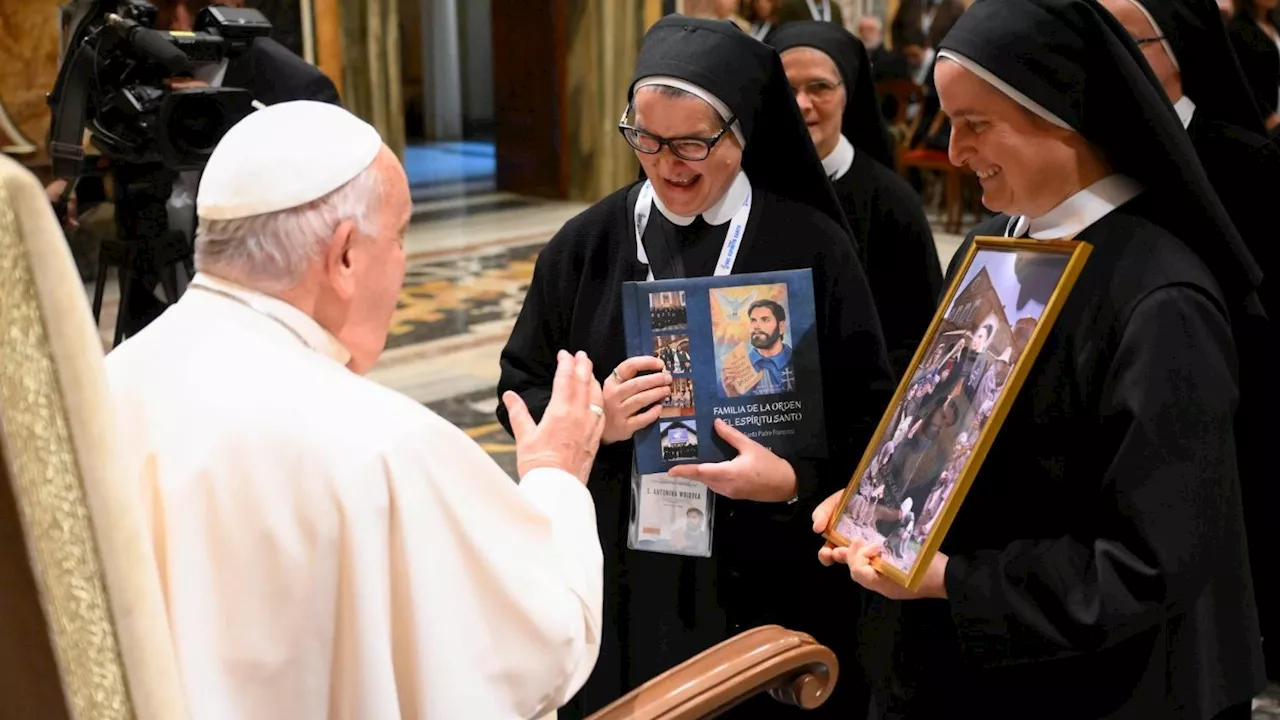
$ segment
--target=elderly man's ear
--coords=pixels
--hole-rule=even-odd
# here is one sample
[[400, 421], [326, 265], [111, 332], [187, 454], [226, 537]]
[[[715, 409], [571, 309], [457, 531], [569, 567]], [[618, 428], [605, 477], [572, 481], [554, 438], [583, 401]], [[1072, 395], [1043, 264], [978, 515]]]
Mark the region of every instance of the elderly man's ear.
[[357, 239], [352, 220], [343, 220], [337, 227], [327, 246], [325, 268], [328, 279], [338, 295], [346, 301], [354, 296], [356, 288], [353, 252], [357, 252], [354, 246]]

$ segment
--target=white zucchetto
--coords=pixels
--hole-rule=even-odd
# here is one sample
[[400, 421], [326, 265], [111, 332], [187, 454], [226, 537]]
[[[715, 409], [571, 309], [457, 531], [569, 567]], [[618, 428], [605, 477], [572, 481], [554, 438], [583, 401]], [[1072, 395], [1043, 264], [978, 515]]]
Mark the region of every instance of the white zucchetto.
[[203, 172], [197, 195], [197, 210], [199, 218], [211, 220], [238, 219], [298, 207], [323, 197], [352, 180], [372, 164], [384, 144], [375, 128], [339, 106], [315, 101], [292, 101], [265, 107], [247, 116], [229, 130], [215, 148]]

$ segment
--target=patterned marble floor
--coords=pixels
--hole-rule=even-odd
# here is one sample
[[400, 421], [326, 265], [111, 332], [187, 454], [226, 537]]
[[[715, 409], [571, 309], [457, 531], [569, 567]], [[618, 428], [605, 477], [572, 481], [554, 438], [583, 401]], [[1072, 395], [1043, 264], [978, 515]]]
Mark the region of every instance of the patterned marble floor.
[[[514, 441], [495, 419], [498, 356], [520, 310], [538, 251], [563, 223], [586, 207], [580, 203], [542, 201], [496, 193], [465, 198], [426, 202], [415, 205], [414, 222], [405, 243], [410, 261], [386, 351], [370, 377], [423, 403], [464, 430], [511, 475], [515, 475]], [[1280, 720], [1280, 687], [1273, 686], [1255, 702], [1253, 720]], [[108, 284], [101, 325], [104, 347], [109, 347], [117, 303], [115, 282]], [[935, 238], [944, 268], [963, 238], [942, 232], [940, 224], [935, 224]]]

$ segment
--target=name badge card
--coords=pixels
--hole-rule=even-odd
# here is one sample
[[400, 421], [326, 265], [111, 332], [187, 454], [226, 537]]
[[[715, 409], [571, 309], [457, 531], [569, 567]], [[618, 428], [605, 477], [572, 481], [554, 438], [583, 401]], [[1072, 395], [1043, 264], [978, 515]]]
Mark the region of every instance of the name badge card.
[[641, 475], [633, 470], [632, 479], [632, 515], [629, 522], [628, 547], [635, 550], [709, 558], [712, 554], [714, 495], [703, 483], [674, 477], [664, 473]]

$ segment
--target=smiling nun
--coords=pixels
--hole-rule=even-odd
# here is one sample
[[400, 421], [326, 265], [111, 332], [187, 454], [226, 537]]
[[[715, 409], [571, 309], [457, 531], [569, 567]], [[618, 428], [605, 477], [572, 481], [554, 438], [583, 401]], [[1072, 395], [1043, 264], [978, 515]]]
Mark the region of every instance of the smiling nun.
[[[1074, 237], [1094, 248], [1036, 358], [1022, 357], [1028, 373], [917, 593], [908, 592], [878, 576], [869, 563], [876, 547], [824, 552], [826, 559], [849, 561], [854, 581], [877, 593], [864, 612], [859, 636], [877, 718], [938, 718], [968, 710], [983, 718], [1177, 718], [1207, 720], [1250, 717], [1250, 700], [1263, 686], [1257, 611], [1249, 577], [1240, 476], [1269, 466], [1249, 463], [1237, 441], [1253, 418], [1237, 412], [1241, 396], [1253, 390], [1244, 369], [1256, 359], [1258, 270], [1210, 185], [1181, 122], [1123, 27], [1093, 0], [977, 0], [940, 43], [935, 78], [942, 108], [952, 120], [950, 158], [982, 177], [983, 203], [999, 214], [974, 232], [1040, 240]], [[1046, 284], [1028, 297], [1043, 304], [1052, 288]]]
[[932, 320], [942, 289], [942, 269], [920, 197], [895, 170], [894, 149], [880, 116], [868, 56], [862, 43], [844, 28], [831, 23], [804, 21], [785, 24], [770, 36], [770, 44], [777, 49], [816, 148], [851, 227], [877, 305], [893, 370], [903, 375]]
[[[499, 392], [517, 391], [538, 418], [551, 392], [557, 349], [584, 350], [592, 357], [605, 393], [606, 430], [589, 485], [596, 504], [605, 564], [604, 638], [596, 671], [561, 717], [590, 713], [656, 675], [740, 631], [769, 621], [826, 635], [811, 607], [822, 570], [814, 561], [809, 515], [816, 502], [847, 482], [892, 393], [886, 349], [866, 277], [852, 247], [847, 223], [795, 104], [777, 52], [728, 23], [670, 15], [656, 23], [645, 36], [620, 129], [648, 179], [622, 188], [569, 221], [539, 255], [525, 304], [502, 355]], [[620, 292], [623, 282], [811, 268], [816, 312], [815, 339], [820, 352], [827, 445], [780, 458], [720, 421], [701, 431], [722, 436], [739, 454], [729, 462], [681, 467], [677, 474], [704, 482], [716, 493], [713, 557], [693, 558], [627, 549], [634, 432], [656, 421], [672, 380], [655, 356], [626, 357]], [[741, 243], [726, 242], [741, 230]]]

